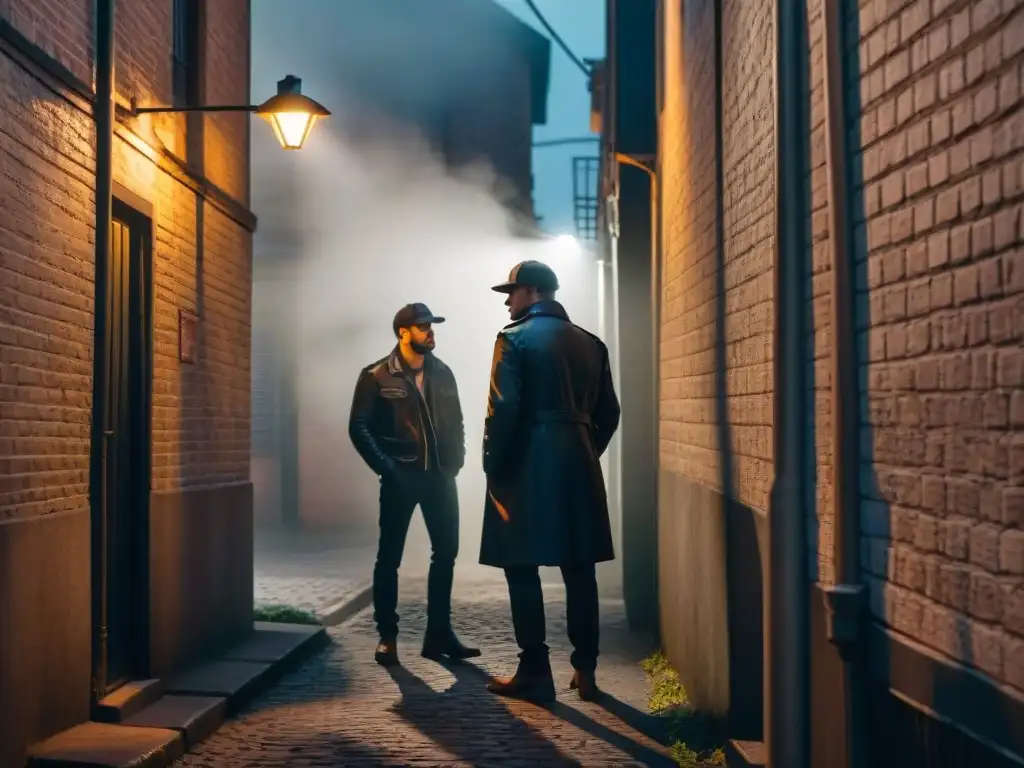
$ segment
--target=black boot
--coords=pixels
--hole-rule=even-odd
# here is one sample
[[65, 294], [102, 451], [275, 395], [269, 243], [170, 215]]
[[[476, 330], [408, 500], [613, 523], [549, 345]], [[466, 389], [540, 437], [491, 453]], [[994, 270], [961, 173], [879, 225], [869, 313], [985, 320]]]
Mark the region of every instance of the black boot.
[[397, 651], [397, 642], [392, 639], [386, 639], [382, 638], [378, 644], [375, 650], [374, 658], [377, 664], [387, 667], [398, 665], [399, 661]]
[[478, 657], [482, 654], [479, 649], [463, 645], [452, 631], [446, 633], [433, 635], [428, 634], [425, 639], [422, 650], [422, 656], [432, 660], [438, 661], [445, 657], [457, 661]]
[[584, 701], [593, 701], [598, 698], [600, 694], [600, 690], [597, 686], [596, 679], [594, 673], [583, 672], [577, 669], [570, 683], [570, 689], [576, 691], [580, 699]]
[[555, 701], [556, 693], [552, 674], [549, 662], [545, 660], [534, 664], [524, 664], [521, 660], [516, 675], [510, 678], [493, 678], [487, 685], [487, 689], [496, 695], [528, 701], [539, 704], [549, 703]]

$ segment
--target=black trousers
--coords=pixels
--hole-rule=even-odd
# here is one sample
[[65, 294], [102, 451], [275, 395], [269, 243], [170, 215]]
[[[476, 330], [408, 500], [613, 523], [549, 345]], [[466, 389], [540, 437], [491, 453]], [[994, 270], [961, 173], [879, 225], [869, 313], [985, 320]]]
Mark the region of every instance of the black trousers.
[[[549, 669], [543, 596], [538, 568], [534, 567], [505, 568], [516, 640], [522, 651], [520, 657], [522, 668], [532, 671], [544, 671]], [[599, 607], [595, 565], [587, 564], [576, 566], [563, 566], [561, 570], [566, 589], [568, 636], [574, 648], [570, 663], [579, 671], [591, 673], [595, 671], [599, 652]]]
[[431, 544], [432, 554], [428, 577], [427, 636], [443, 637], [450, 633], [451, 597], [454, 567], [459, 545], [459, 520], [458, 497], [454, 478], [437, 471], [403, 470], [399, 478], [382, 479], [380, 493], [379, 543], [373, 578], [374, 617], [381, 639], [395, 640], [398, 633], [398, 573], [412, 516], [417, 505], [421, 508]]

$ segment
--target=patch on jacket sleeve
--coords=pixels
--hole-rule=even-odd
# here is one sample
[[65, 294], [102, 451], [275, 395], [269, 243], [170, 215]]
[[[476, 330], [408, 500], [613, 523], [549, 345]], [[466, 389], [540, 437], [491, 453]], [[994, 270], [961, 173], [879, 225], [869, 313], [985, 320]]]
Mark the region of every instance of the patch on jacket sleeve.
[[404, 398], [408, 396], [408, 394], [406, 390], [402, 388], [392, 387], [383, 387], [380, 393], [383, 398], [393, 399]]

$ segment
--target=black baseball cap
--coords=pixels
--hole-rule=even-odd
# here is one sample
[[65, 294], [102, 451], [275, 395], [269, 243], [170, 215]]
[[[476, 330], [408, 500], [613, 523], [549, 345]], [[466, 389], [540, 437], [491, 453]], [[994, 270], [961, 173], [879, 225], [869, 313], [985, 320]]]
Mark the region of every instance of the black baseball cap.
[[393, 321], [393, 330], [397, 337], [399, 329], [406, 328], [422, 324], [429, 324], [444, 323], [446, 318], [439, 316], [435, 316], [425, 304], [421, 303], [414, 303], [405, 305], [396, 314]]
[[501, 293], [512, 293], [517, 287], [524, 286], [532, 287], [543, 292], [553, 292], [559, 289], [558, 279], [554, 271], [547, 265], [541, 262], [533, 260], [527, 260], [518, 264], [512, 269], [506, 282], [492, 287], [493, 291]]

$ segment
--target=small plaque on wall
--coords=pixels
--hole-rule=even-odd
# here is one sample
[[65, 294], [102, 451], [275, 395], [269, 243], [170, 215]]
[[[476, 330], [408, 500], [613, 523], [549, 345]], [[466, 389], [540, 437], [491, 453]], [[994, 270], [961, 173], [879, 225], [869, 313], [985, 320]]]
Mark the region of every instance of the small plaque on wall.
[[197, 355], [198, 317], [190, 312], [183, 310], [179, 310], [179, 358], [181, 362], [188, 364], [195, 364]]

